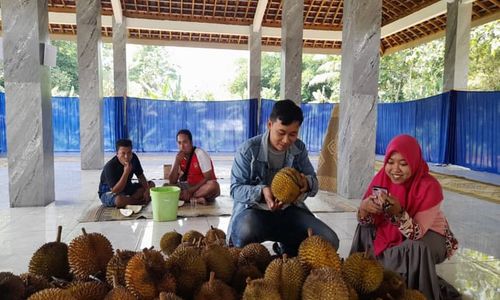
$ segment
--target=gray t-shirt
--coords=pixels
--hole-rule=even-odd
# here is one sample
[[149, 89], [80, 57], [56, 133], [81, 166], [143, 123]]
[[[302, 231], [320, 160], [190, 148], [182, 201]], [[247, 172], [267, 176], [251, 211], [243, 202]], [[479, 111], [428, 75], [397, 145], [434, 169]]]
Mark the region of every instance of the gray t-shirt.
[[[285, 165], [286, 151], [275, 151], [269, 143], [268, 152], [268, 165], [269, 171], [266, 178], [266, 184], [269, 185], [271, 184], [272, 180], [278, 171], [282, 169]], [[260, 202], [257, 207], [259, 209], [266, 210], [270, 210], [266, 202], [262, 199], [263, 202]]]

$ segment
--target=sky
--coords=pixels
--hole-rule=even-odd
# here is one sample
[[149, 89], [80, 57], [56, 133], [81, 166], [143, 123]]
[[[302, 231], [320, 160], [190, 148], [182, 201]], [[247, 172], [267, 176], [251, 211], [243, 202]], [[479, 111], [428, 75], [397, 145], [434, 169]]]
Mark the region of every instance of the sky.
[[[211, 49], [203, 48], [173, 47], [167, 46], [169, 55], [173, 62], [178, 65], [180, 70], [182, 90], [186, 94], [193, 94], [197, 91], [207, 91], [212, 93], [217, 100], [231, 100], [236, 97], [230, 94], [228, 86], [230, 82], [236, 73], [235, 62], [240, 58], [248, 58], [248, 51], [244, 50]], [[131, 45], [127, 50], [128, 61], [131, 61], [133, 55], [139, 46], [135, 45]]]

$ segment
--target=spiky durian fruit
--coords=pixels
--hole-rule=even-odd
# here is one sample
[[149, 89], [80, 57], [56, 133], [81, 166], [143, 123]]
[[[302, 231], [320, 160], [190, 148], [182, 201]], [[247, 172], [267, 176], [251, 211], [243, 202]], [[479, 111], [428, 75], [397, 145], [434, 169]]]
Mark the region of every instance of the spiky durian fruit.
[[367, 253], [358, 252], [352, 254], [345, 260], [342, 271], [344, 277], [347, 283], [356, 289], [360, 294], [367, 294], [376, 290], [380, 285], [384, 277], [384, 268], [381, 264]]
[[179, 246], [182, 241], [182, 235], [179, 233], [175, 231], [171, 231], [166, 233], [162, 236], [162, 237], [160, 241], [160, 248], [163, 253], [167, 255], [169, 255]]
[[402, 300], [427, 300], [427, 299], [424, 294], [423, 295], [420, 291], [412, 289], [407, 289], [405, 292], [403, 297]]
[[238, 264], [253, 264], [257, 266], [262, 273], [264, 273], [267, 267], [271, 260], [271, 256], [268, 249], [260, 243], [250, 243], [242, 248], [241, 252], [240, 252]]
[[225, 245], [226, 234], [223, 230], [210, 226], [210, 228], [206, 233], [205, 235], [206, 243], [209, 244], [215, 243], [221, 245]]
[[83, 227], [82, 229], [83, 234], [73, 239], [70, 243], [68, 249], [68, 258], [71, 271], [75, 276], [76, 279], [85, 281], [89, 279], [90, 276], [94, 276], [104, 280], [106, 273], [106, 268], [109, 261], [113, 255], [113, 249], [111, 244], [106, 237], [99, 233], [92, 233], [88, 234]]
[[76, 282], [71, 284], [67, 289], [75, 299], [80, 300], [101, 300], [105, 297], [109, 290], [109, 288], [107, 284], [96, 281], [91, 281], [87, 282]]
[[116, 252], [109, 261], [107, 265], [106, 272], [106, 280], [109, 285], [113, 286], [114, 279], [114, 275], [117, 274], [118, 285], [125, 286], [125, 273], [126, 267], [129, 261], [136, 253], [136, 252], [128, 250], [121, 250], [117, 249]]
[[291, 167], [285, 167], [276, 173], [272, 181], [271, 185], [271, 189], [272, 193], [276, 199], [278, 201], [285, 204], [289, 204], [295, 202], [300, 194], [301, 178], [300, 172], [295, 169]]
[[242, 294], [245, 289], [247, 282], [247, 278], [253, 279], [262, 278], [263, 276], [262, 272], [254, 265], [250, 264], [248, 265], [239, 265], [236, 270], [234, 274], [231, 282], [231, 286], [236, 290], [238, 294]]
[[270, 300], [279, 300], [283, 299], [280, 294], [276, 286], [268, 281], [262, 278], [252, 280], [248, 279], [247, 282], [246, 287], [244, 291], [242, 299], [245, 300], [259, 300], [263, 299]]
[[196, 244], [201, 240], [199, 239], [204, 240], [205, 236], [201, 233], [195, 230], [189, 230], [189, 231], [185, 233], [182, 237], [182, 242], [188, 242], [194, 244]]
[[233, 247], [229, 247], [228, 250], [230, 253], [231, 258], [235, 266], [238, 264], [240, 252], [241, 252], [241, 248]]
[[43, 245], [34, 253], [29, 263], [29, 273], [41, 275], [42, 276], [49, 280], [53, 277], [64, 279], [68, 279], [70, 278], [68, 258], [68, 246], [64, 243], [61, 242], [61, 238], [62, 226], [58, 226], [57, 238], [55, 242], [50, 242]]
[[158, 251], [150, 249], [144, 249], [142, 252], [138, 253], [131, 258], [128, 263], [125, 272], [125, 280], [127, 289], [133, 294], [140, 299], [152, 299], [158, 296], [161, 291], [172, 292], [176, 290], [175, 280], [170, 275], [167, 270], [162, 254]]
[[10, 272], [0, 272], [0, 294], [2, 297], [2, 299], [20, 300], [25, 298], [25, 287], [22, 279], [18, 276]]
[[72, 296], [70, 292], [66, 290], [58, 288], [48, 288], [50, 289], [45, 289], [38, 292], [32, 295], [27, 299], [29, 300], [76, 300], [76, 298]]
[[308, 237], [304, 240], [302, 242], [299, 247], [298, 254], [299, 259], [309, 270], [318, 268], [327, 267], [331, 267], [340, 273], [341, 267], [341, 263], [340, 258], [335, 248], [327, 241], [323, 238], [317, 235], [313, 235], [312, 231], [309, 227], [308, 232]]
[[285, 253], [282, 258], [274, 259], [268, 266], [265, 272], [264, 278], [276, 285], [283, 299], [287, 299], [296, 300], [301, 298], [301, 294], [302, 286], [305, 280], [306, 276], [305, 270], [301, 262], [296, 258], [288, 258]]
[[104, 299], [105, 300], [136, 300], [137, 298], [123, 286], [118, 283], [118, 277], [116, 274], [112, 276], [113, 284], [113, 289], [108, 292]]
[[306, 279], [302, 289], [302, 300], [328, 300], [332, 299], [345, 300], [349, 300], [349, 291], [347, 285], [343, 280], [341, 274], [332, 268], [327, 267], [323, 268], [313, 269]]
[[195, 249], [188, 248], [186, 249], [178, 249], [172, 253], [172, 255], [168, 258], [166, 263], [167, 267], [173, 274], [177, 281], [177, 294], [188, 299], [192, 298], [194, 293], [208, 277], [207, 268], [206, 264], [202, 257]]
[[174, 293], [168, 292], [170, 293], [162, 292], [160, 295], [159, 299], [162, 300], [183, 300], [182, 298], [178, 296]]
[[25, 287], [25, 297], [28, 297], [37, 292], [41, 290], [46, 289], [53, 287], [46, 278], [40, 275], [28, 273], [24, 273], [19, 276], [23, 282]]
[[235, 271], [236, 267], [232, 260], [231, 255], [229, 251], [226, 247], [216, 244], [208, 244], [202, 252], [202, 256], [206, 263], [208, 270], [215, 272], [217, 278], [220, 279], [226, 283], [230, 282]]
[[236, 300], [237, 296], [233, 288], [232, 288], [222, 281], [215, 278], [215, 272], [211, 272], [209, 281], [205, 282], [200, 288], [197, 292], [194, 298], [196, 300]]
[[372, 298], [379, 298], [382, 300], [394, 300], [401, 299], [405, 293], [406, 287], [405, 281], [403, 279], [400, 274], [387, 269], [383, 271], [383, 280], [379, 287], [372, 293], [368, 294]]

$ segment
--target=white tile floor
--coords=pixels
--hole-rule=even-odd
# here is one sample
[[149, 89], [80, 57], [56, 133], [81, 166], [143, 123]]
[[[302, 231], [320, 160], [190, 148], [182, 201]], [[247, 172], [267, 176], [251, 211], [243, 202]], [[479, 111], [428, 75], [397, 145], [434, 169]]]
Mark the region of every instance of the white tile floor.
[[[56, 155], [55, 162], [56, 200], [46, 207], [24, 208], [9, 208], [7, 167], [5, 158], [0, 158], [0, 271], [10, 271], [16, 273], [26, 272], [32, 253], [43, 244], [55, 239], [57, 225], [63, 225], [63, 241], [68, 242], [81, 233], [82, 226], [89, 232], [100, 232], [108, 237], [115, 249], [129, 249], [136, 250], [152, 246], [159, 249], [159, 240], [164, 233], [174, 229], [182, 233], [192, 229], [204, 232], [212, 225], [225, 230], [230, 217], [206, 217], [182, 219], [172, 222], [154, 222], [150, 220], [104, 222], [94, 223], [78, 223], [78, 218], [89, 206], [98, 202], [96, 193], [100, 171], [80, 171], [79, 156], [73, 155]], [[500, 233], [498, 229], [500, 213], [500, 205], [451, 192], [446, 191], [444, 209], [452, 228], [460, 242], [460, 250], [452, 259], [438, 266], [438, 273], [455, 286], [469, 299], [500, 299]], [[339, 252], [342, 257], [347, 257], [356, 224], [355, 213], [318, 213], [317, 216], [336, 231], [341, 241]], [[139, 154], [148, 178], [159, 179], [163, 176], [162, 164], [171, 162], [173, 154]], [[217, 175], [225, 179], [229, 179], [232, 155], [213, 155]], [[228, 186], [223, 186], [223, 193], [228, 193]]]

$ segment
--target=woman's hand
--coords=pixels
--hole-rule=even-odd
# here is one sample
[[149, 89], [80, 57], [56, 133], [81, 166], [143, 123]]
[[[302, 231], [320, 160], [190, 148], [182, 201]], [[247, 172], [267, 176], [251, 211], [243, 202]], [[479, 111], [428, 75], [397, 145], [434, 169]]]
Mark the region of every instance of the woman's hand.
[[385, 212], [392, 216], [401, 217], [402, 211], [402, 209], [398, 199], [389, 194], [383, 194], [385, 195], [380, 195], [380, 197], [384, 197], [382, 198], [384, 204], [383, 207]]
[[371, 195], [361, 201], [360, 207], [360, 211], [361, 217], [364, 217], [369, 214], [381, 214], [383, 211], [382, 207], [379, 203], [378, 205], [376, 197], [377, 196]]

